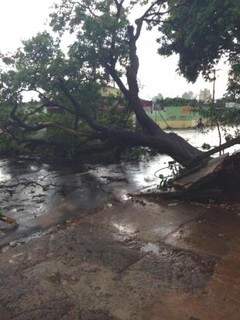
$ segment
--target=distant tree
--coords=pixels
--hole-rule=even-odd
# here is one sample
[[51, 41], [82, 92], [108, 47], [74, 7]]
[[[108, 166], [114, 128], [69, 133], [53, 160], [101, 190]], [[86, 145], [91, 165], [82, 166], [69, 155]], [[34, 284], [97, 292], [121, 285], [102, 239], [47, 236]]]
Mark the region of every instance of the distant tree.
[[162, 103], [164, 99], [162, 94], [160, 93], [152, 99], [153, 100], [154, 108], [156, 110], [157, 110], [161, 109]]
[[163, 95], [160, 93], [159, 94], [154, 97], [153, 96], [153, 101], [155, 101], [159, 100], [160, 101], [164, 99]]
[[194, 93], [192, 91], [188, 91], [188, 92], [183, 93], [182, 98], [188, 100], [193, 100], [195, 97]]
[[230, 58], [230, 62], [231, 68], [229, 73], [229, 77], [228, 90], [227, 88], [228, 93], [228, 97], [232, 100], [236, 101], [240, 101], [240, 54], [238, 55], [231, 55]]
[[173, 98], [167, 97], [161, 103], [162, 106], [167, 107], [176, 106], [180, 107], [184, 106], [189, 105], [193, 107], [198, 106], [199, 104], [199, 102], [195, 99], [193, 99], [189, 100], [178, 97]]

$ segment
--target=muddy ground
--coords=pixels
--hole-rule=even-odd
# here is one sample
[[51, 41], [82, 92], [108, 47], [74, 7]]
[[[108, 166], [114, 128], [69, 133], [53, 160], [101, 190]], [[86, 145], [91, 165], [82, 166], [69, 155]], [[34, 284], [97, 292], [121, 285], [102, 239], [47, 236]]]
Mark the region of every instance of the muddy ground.
[[[54, 320], [205, 320], [240, 320], [240, 234], [240, 206], [231, 207], [161, 200], [157, 203], [146, 199], [128, 199], [122, 191], [131, 185], [130, 190], [135, 188], [117, 173], [118, 182], [104, 178], [105, 172], [100, 174], [105, 183], [98, 185], [92, 174], [87, 181], [88, 189], [81, 173], [65, 172], [63, 182], [59, 183], [59, 176], [56, 170], [53, 180], [46, 182], [50, 189], [29, 185], [22, 192], [29, 197], [26, 201], [20, 192], [5, 195], [8, 199], [2, 200], [12, 217], [19, 218], [19, 230], [4, 230], [2, 225], [0, 264], [0, 320], [33, 320], [37, 319]], [[34, 173], [38, 175], [37, 182], [53, 172], [48, 169], [33, 167], [27, 170], [20, 170], [19, 182]], [[7, 183], [13, 185], [13, 176], [19, 175], [19, 167]], [[71, 179], [78, 176], [80, 180], [76, 181]], [[80, 199], [86, 200], [89, 194], [88, 204]]]

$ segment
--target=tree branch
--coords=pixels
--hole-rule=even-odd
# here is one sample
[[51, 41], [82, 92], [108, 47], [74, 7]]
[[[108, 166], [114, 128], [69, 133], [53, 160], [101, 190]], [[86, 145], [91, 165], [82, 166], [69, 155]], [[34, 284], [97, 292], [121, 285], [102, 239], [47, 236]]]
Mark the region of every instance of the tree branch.
[[149, 13], [153, 10], [156, 5], [160, 6], [164, 4], [167, 1], [165, 0], [156, 0], [151, 4], [141, 17], [137, 19], [136, 20], [135, 22], [137, 26], [136, 31], [134, 37], [136, 42], [138, 40], [139, 36], [140, 36], [144, 21], [148, 17]]
[[209, 158], [213, 155], [217, 153], [233, 146], [237, 144], [240, 144], [240, 136], [237, 137], [213, 149], [209, 151], [205, 152], [200, 156], [196, 158], [193, 162], [196, 163]]
[[66, 87], [64, 81], [61, 79], [59, 79], [59, 84], [62, 90], [65, 95], [69, 100], [78, 112], [79, 117], [86, 121], [86, 122], [90, 127], [96, 131], [104, 132], [106, 129], [105, 127], [100, 125], [91, 118], [87, 113], [82, 110], [80, 105], [75, 98], [71, 95], [69, 91]]
[[19, 106], [16, 102], [10, 114], [11, 119], [15, 121], [19, 126], [20, 127], [28, 131], [38, 131], [42, 129], [46, 128], [46, 124], [44, 124], [30, 125], [26, 123], [21, 119], [18, 117], [16, 113]]

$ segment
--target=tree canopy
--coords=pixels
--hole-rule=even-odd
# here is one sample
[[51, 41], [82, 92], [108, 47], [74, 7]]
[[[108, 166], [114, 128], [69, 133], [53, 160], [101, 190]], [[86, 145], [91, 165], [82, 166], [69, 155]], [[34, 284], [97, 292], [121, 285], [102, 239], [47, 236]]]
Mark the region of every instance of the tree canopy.
[[231, 60], [240, 54], [240, 2], [235, 0], [190, 0], [182, 1], [180, 6], [178, 0], [168, 0], [170, 10], [168, 17], [159, 28], [160, 33], [159, 42], [160, 46], [159, 53], [168, 56], [174, 53], [179, 54], [179, 71], [190, 81], [195, 81], [201, 71], [205, 77], [208, 77], [217, 62], [225, 55]]
[[[235, 24], [236, 15], [231, 0], [224, 2], [226, 6], [222, 7], [219, 1], [211, 1], [211, 7], [208, 2], [176, 0], [146, 0], [138, 1], [116, 0], [62, 0], [55, 7], [51, 15], [52, 33], [44, 32], [23, 43], [23, 47], [11, 56], [2, 56], [5, 67], [1, 72], [0, 83], [0, 94], [3, 102], [12, 105], [10, 127], [18, 127], [23, 132], [31, 133], [46, 128], [61, 130], [74, 137], [81, 137], [86, 134], [96, 140], [107, 141], [112, 146], [130, 147], [139, 146], [150, 147], [161, 153], [167, 154], [184, 166], [188, 166], [202, 156], [202, 152], [174, 133], [166, 133], [146, 114], [139, 96], [138, 74], [139, 64], [137, 45], [144, 26], [150, 30], [155, 27], [163, 31], [160, 53], [180, 52], [180, 68], [192, 81], [201, 70], [206, 73], [216, 59], [230, 47], [230, 40], [224, 40], [224, 46], [221, 51], [219, 45], [212, 47], [211, 38], [216, 31], [216, 43], [220, 42], [218, 31], [219, 22], [216, 17], [206, 44], [204, 41], [202, 17], [209, 18], [213, 10], [219, 18], [225, 9]], [[106, 98], [102, 96], [100, 88], [112, 85], [112, 81], [117, 85], [121, 93], [118, 98], [122, 100], [125, 107], [123, 112], [119, 112], [119, 101], [112, 102], [106, 113]], [[23, 101], [25, 92], [36, 92], [39, 105], [33, 110], [26, 110]], [[128, 124], [130, 112], [134, 113], [139, 126], [138, 132]], [[199, 46], [204, 44], [207, 51], [211, 52], [211, 58], [204, 54], [197, 55]], [[46, 108], [57, 107], [63, 116], [42, 111]], [[237, 48], [235, 37], [236, 30], [233, 26], [231, 53]], [[71, 41], [67, 50], [61, 45], [66, 33]], [[199, 9], [199, 23], [192, 29], [196, 13]], [[195, 36], [199, 36], [199, 40], [191, 41]], [[192, 30], [186, 42], [184, 37], [188, 34]], [[185, 16], [187, 23], [180, 23]], [[222, 23], [225, 27], [226, 21], [224, 17]], [[230, 10], [226, 3], [232, 4]]]

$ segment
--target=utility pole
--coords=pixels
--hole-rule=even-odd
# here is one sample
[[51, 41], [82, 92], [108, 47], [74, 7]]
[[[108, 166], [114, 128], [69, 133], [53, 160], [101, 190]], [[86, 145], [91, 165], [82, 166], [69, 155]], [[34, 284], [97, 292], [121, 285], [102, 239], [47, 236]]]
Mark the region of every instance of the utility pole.
[[[220, 70], [218, 70], [214, 69], [213, 72], [213, 89], [212, 106], [214, 109], [215, 103], [216, 87], [216, 72]], [[219, 146], [221, 146], [222, 142], [222, 138], [220, 126], [218, 121], [216, 121], [217, 131], [218, 129], [219, 142]], [[219, 153], [219, 156], [223, 155], [222, 154], [221, 150]], [[224, 154], [224, 151], [223, 152]]]
[[216, 69], [214, 69], [213, 74], [213, 94], [212, 98], [213, 100], [212, 99], [213, 107], [214, 107], [215, 102], [216, 88]]

